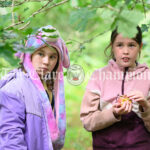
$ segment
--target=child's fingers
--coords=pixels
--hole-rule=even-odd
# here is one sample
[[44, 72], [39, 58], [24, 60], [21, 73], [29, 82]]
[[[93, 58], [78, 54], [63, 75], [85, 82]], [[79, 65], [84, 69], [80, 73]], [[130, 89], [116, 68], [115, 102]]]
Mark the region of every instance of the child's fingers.
[[128, 113], [129, 109], [129, 102], [127, 101], [128, 102], [124, 102], [126, 103], [125, 112]]
[[127, 103], [127, 108], [126, 113], [127, 113], [131, 112], [132, 108], [132, 103], [128, 102]]
[[120, 103], [114, 103], [113, 106], [118, 108], [122, 106], [121, 105]]
[[124, 103], [121, 110], [119, 111], [123, 114], [126, 114], [130, 112], [131, 110], [132, 104], [127, 101], [125, 102]]
[[[121, 107], [117, 108], [117, 112], [120, 114], [122, 114], [124, 111], [126, 107], [126, 103], [123, 103], [123, 105]], [[120, 105], [121, 105], [121, 104], [120, 103]]]
[[133, 111], [132, 110], [132, 103], [130, 103], [129, 106], [129, 112]]

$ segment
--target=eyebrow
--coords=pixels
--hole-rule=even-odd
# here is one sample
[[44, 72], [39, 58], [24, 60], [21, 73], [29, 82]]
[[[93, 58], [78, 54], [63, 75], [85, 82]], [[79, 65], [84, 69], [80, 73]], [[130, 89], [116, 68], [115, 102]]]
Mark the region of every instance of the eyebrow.
[[[49, 54], [51, 55], [57, 55], [57, 52], [53, 52], [51, 53]], [[45, 53], [45, 51], [41, 49], [39, 50], [38, 51], [38, 52], [42, 52]]]
[[57, 53], [53, 52], [55, 53], [51, 53], [50, 55], [56, 55], [57, 57]]
[[38, 50], [36, 51], [38, 52], [45, 52], [41, 49], [40, 49]]
[[[119, 41], [115, 43], [119, 44], [117, 43], [123, 43], [123, 41]], [[136, 41], [130, 41], [132, 42], [128, 42], [131, 43], [136, 43]]]

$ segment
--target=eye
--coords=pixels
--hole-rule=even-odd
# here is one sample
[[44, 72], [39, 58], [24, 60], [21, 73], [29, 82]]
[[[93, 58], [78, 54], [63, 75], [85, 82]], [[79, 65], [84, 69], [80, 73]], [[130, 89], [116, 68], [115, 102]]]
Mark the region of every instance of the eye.
[[50, 58], [51, 59], [55, 59], [58, 58], [54, 55], [51, 55]]
[[117, 46], [118, 47], [122, 47], [124, 45], [122, 43], [118, 43]]
[[44, 56], [44, 53], [40, 52], [38, 52], [38, 55], [42, 57]]
[[135, 47], [136, 45], [132, 43], [130, 45], [129, 43], [129, 47]]

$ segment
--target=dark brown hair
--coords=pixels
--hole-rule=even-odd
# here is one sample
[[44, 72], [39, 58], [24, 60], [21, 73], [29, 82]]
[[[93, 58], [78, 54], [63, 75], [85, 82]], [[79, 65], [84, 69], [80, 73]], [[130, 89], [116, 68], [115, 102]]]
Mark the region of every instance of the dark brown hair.
[[[108, 48], [112, 45], [113, 45], [114, 42], [116, 38], [119, 33], [117, 32], [117, 28], [113, 30], [111, 34], [111, 39], [109, 40], [111, 40], [110, 44], [106, 47], [104, 52], [105, 56], [106, 56], [110, 58], [113, 58], [114, 60], [114, 55], [112, 51], [112, 49], [110, 55], [108, 56], [107, 53]], [[135, 37], [133, 38], [132, 39], [136, 41], [139, 45], [140, 47], [142, 43], [142, 32], [140, 27], [138, 25], [137, 27], [137, 31], [138, 31]]]

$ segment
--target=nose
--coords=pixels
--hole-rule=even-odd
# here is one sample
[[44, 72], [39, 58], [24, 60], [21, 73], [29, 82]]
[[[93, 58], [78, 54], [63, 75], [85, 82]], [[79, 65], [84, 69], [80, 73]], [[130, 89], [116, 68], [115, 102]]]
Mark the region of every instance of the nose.
[[124, 47], [123, 50], [123, 54], [127, 54], [125, 55], [129, 54], [129, 48], [128, 47]]
[[49, 57], [47, 56], [46, 55], [43, 59], [43, 64], [48, 65], [49, 63]]

